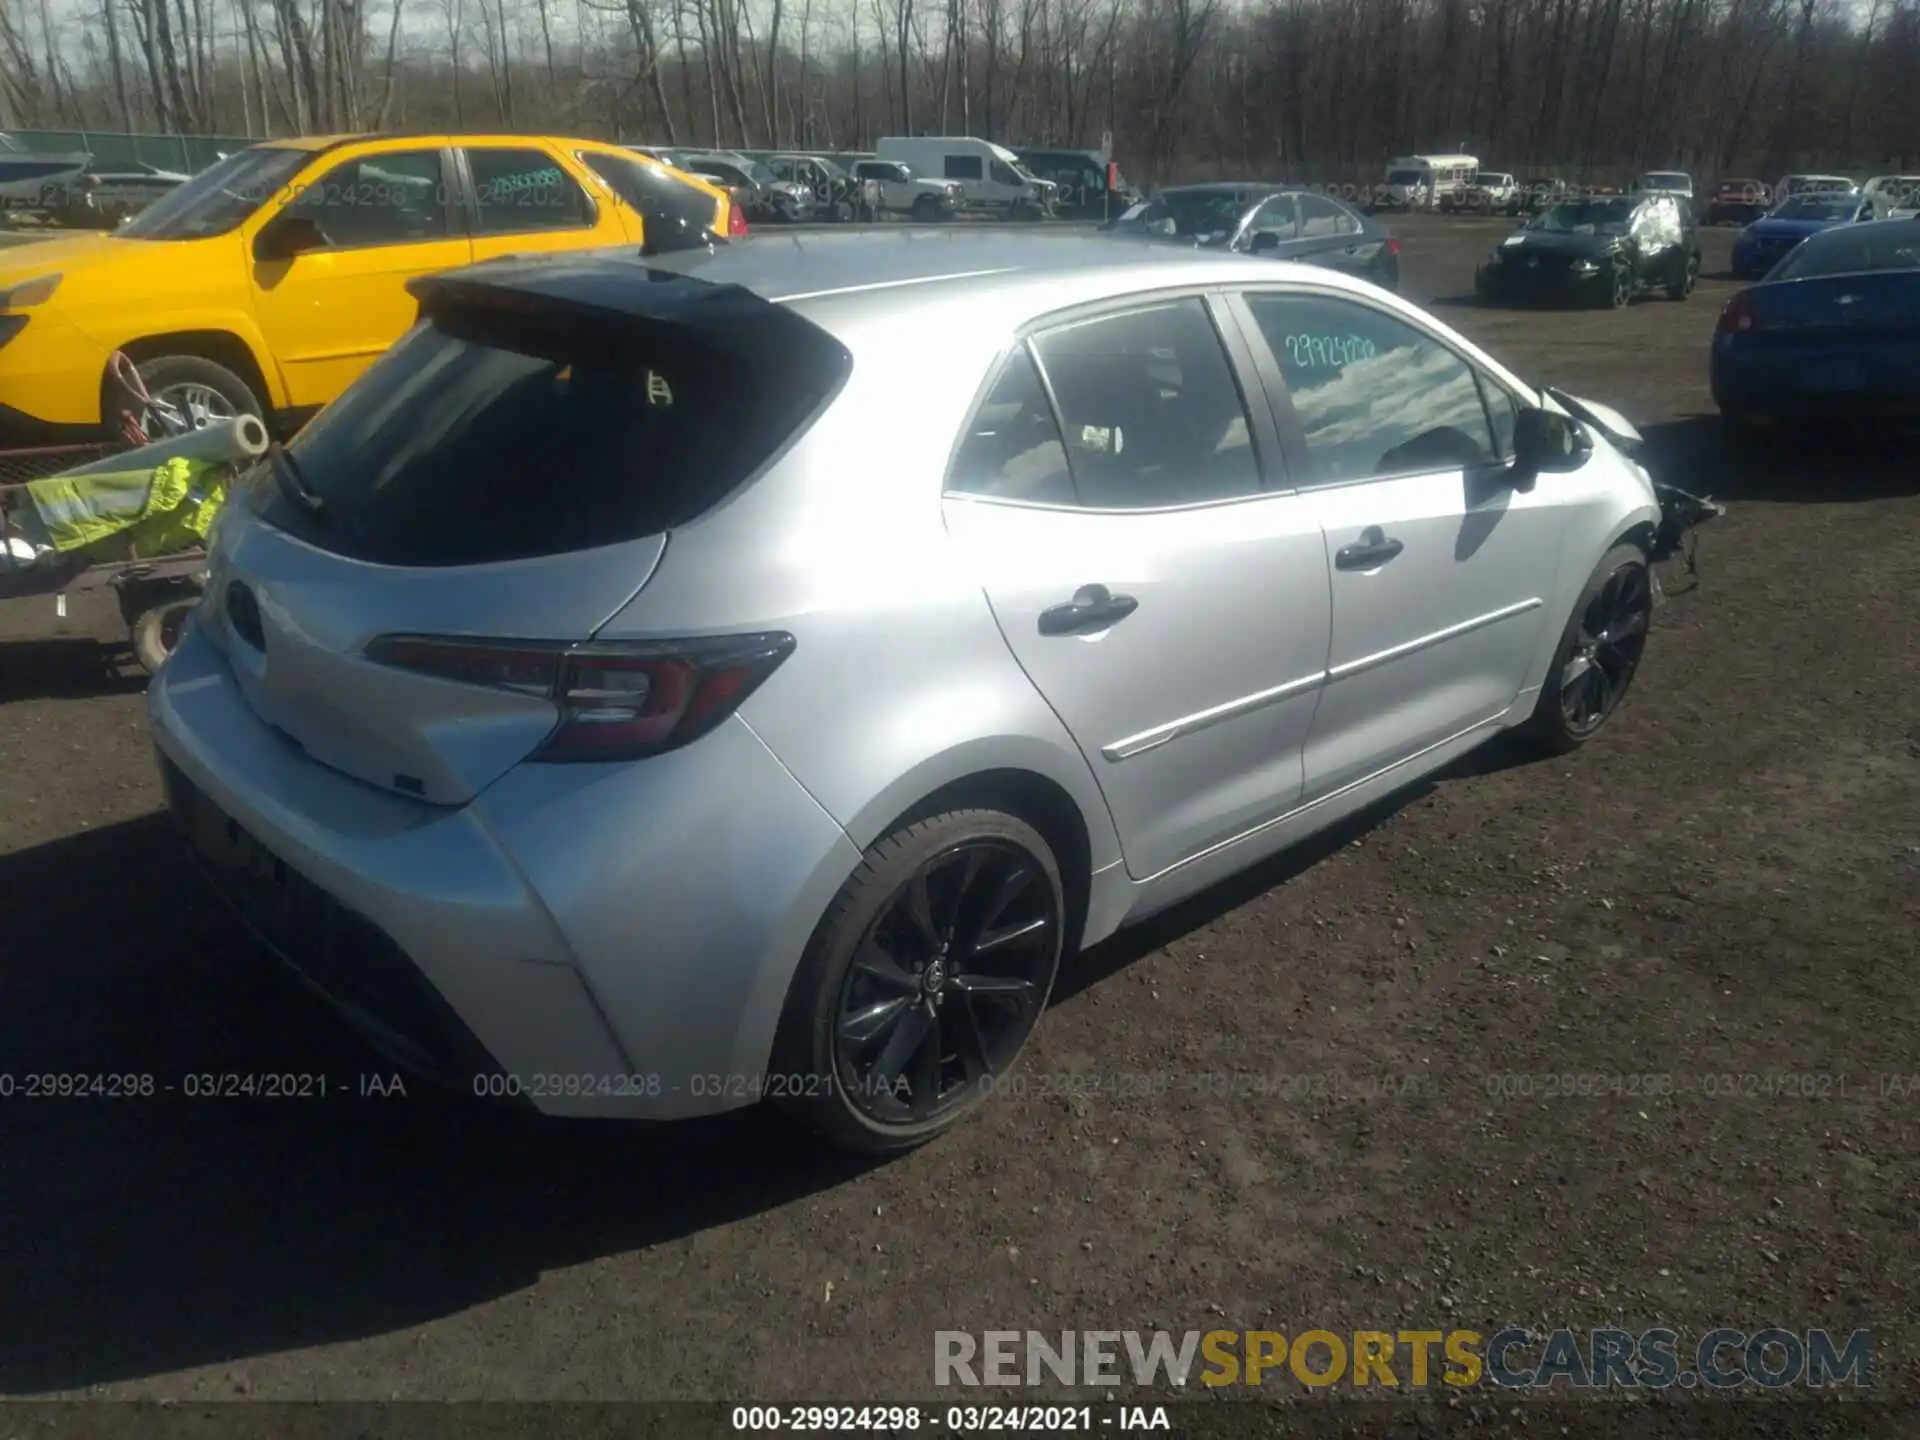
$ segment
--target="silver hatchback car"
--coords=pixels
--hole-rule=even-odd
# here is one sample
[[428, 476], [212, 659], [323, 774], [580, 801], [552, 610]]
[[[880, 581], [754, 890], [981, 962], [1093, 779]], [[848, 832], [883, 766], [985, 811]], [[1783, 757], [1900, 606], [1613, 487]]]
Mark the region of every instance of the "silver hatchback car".
[[244, 486], [218, 524], [206, 597], [149, 699], [168, 792], [206, 858], [270, 944], [380, 1048], [424, 1073], [554, 1114], [676, 1118], [776, 1099], [838, 1143], [882, 1152], [924, 1142], [990, 1095], [1036, 1026], [1063, 957], [1353, 812], [1512, 726], [1561, 751], [1598, 731], [1635, 674], [1653, 606], [1648, 551], [1662, 517], [1647, 473], [1614, 441], [1637, 436], [1613, 411], [1540, 392], [1420, 309], [1321, 268], [1073, 239], [937, 231], [772, 239], [662, 258], [601, 254], [487, 264], [418, 284], [422, 323]]

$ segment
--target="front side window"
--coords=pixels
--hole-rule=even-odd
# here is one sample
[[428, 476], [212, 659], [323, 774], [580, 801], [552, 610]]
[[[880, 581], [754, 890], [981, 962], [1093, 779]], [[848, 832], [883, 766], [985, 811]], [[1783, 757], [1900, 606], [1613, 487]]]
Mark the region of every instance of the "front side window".
[[1403, 474], [1482, 467], [1497, 463], [1499, 451], [1473, 371], [1457, 354], [1420, 330], [1373, 307], [1321, 295], [1253, 293], [1245, 299], [1283, 374], [1308, 452], [1310, 483], [1330, 484]]
[[991, 175], [994, 182], [1001, 185], [1010, 186], [1016, 186], [1023, 183], [1020, 176], [1009, 166], [995, 159], [991, 164]]
[[583, 188], [546, 152], [532, 148], [485, 148], [466, 151], [478, 209], [478, 234], [485, 235], [507, 234], [584, 228], [594, 221], [593, 207]]
[[1504, 385], [1483, 371], [1476, 371], [1485, 402], [1492, 433], [1493, 451], [1496, 459], [1505, 462], [1513, 457], [1513, 437], [1518, 416], [1525, 403]]
[[346, 249], [444, 240], [449, 232], [441, 151], [432, 149], [369, 155], [342, 162], [302, 187], [284, 212], [313, 221], [331, 249]]
[[1033, 345], [1052, 389], [1079, 499], [1089, 509], [1128, 509], [1185, 505], [1252, 495], [1262, 488], [1246, 410], [1222, 343], [1201, 300], [1185, 299], [1064, 326], [1039, 336]]

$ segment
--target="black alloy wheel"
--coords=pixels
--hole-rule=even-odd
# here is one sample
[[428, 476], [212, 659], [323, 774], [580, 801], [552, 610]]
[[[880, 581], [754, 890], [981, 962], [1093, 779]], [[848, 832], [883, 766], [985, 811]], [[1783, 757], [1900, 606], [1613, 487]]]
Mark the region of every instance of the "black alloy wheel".
[[1610, 307], [1616, 310], [1624, 309], [1630, 304], [1633, 297], [1634, 287], [1631, 265], [1623, 260], [1616, 260], [1610, 270], [1608, 297]]
[[1600, 729], [1625, 694], [1643, 654], [1651, 621], [1652, 595], [1649, 571], [1643, 562], [1633, 561], [1615, 568], [1579, 615], [1573, 644], [1558, 677], [1560, 714], [1568, 734], [1582, 740]]
[[1056, 885], [1033, 854], [1009, 839], [983, 838], [963, 842], [930, 856], [892, 893], [855, 949], [839, 994], [833, 1037], [834, 1072], [841, 1091], [867, 1120], [881, 1127], [938, 1128], [942, 1119], [980, 1099], [1017, 1058], [1045, 1006], [1059, 952], [1061, 916]]

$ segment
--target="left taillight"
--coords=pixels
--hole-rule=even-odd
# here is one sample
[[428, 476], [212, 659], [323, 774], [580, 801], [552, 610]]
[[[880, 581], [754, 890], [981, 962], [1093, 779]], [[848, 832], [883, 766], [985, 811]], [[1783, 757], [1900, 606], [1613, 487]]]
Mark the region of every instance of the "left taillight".
[[750, 231], [743, 207], [736, 201], [728, 203], [728, 217], [727, 232], [729, 237], [746, 236]]
[[1398, 239], [1390, 236], [1386, 242], [1386, 249], [1388, 254], [1397, 257], [1401, 254], [1401, 248]]
[[676, 749], [702, 737], [735, 711], [793, 651], [795, 639], [784, 631], [670, 642], [604, 642], [567, 647], [553, 644], [404, 635], [383, 636], [368, 645], [366, 655], [377, 663], [452, 682], [479, 685], [550, 700], [559, 712], [558, 722], [529, 760], [548, 762], [634, 760]]

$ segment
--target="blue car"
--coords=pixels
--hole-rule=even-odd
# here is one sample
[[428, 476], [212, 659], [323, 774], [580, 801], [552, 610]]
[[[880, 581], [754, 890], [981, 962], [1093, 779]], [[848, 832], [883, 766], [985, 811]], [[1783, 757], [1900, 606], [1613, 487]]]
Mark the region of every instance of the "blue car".
[[1732, 272], [1737, 279], [1755, 279], [1767, 274], [1787, 253], [1808, 237], [1834, 227], [1873, 219], [1872, 201], [1860, 194], [1815, 192], [1792, 195], [1759, 220], [1748, 226], [1737, 238], [1732, 251]]
[[1920, 424], [1920, 219], [1889, 219], [1836, 227], [1805, 240], [1759, 284], [1737, 293], [1720, 317], [1712, 346], [1711, 385], [1715, 402], [1737, 440], [1767, 424], [1812, 420], [1853, 420]]

